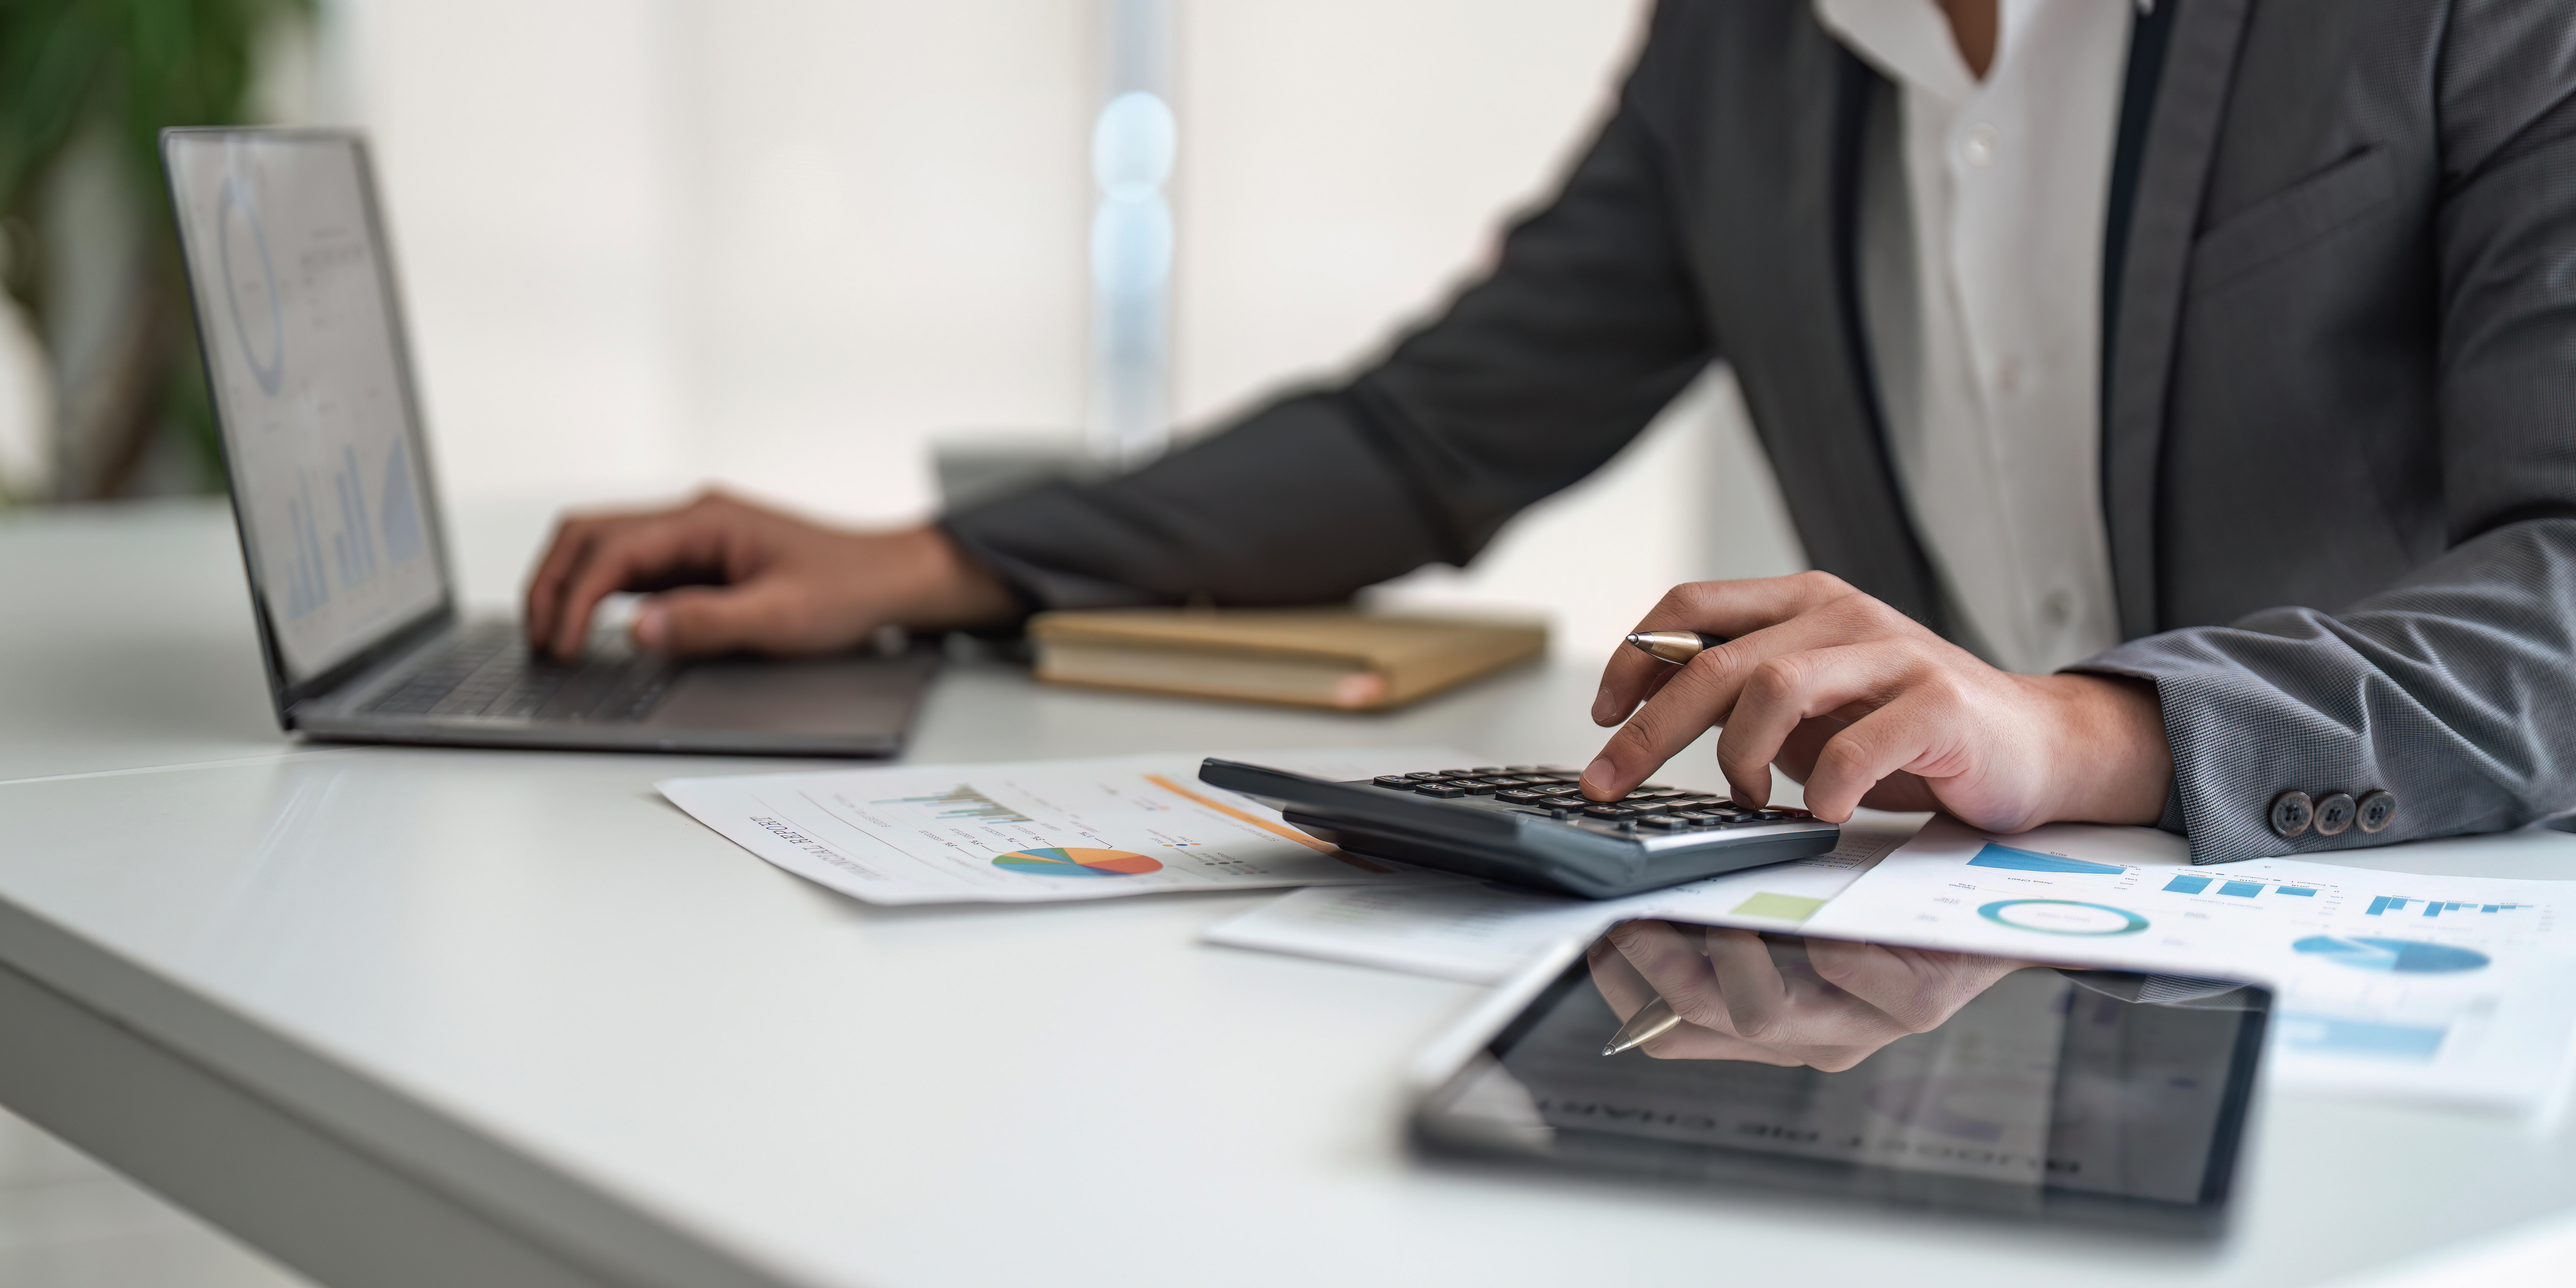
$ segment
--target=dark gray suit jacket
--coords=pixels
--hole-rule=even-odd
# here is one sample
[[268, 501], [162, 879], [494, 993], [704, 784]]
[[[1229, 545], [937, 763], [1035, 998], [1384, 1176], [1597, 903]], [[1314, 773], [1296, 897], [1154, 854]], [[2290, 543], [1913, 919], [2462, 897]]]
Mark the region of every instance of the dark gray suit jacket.
[[[2135, 43], [2109, 219], [2103, 489], [2124, 643], [2084, 666], [2157, 684], [2178, 773], [2168, 819], [2202, 863], [2509, 827], [2576, 805], [2576, 6], [2561, 0], [2164, 0]], [[1036, 603], [1051, 606], [1180, 601], [1273, 604], [1327, 601], [1434, 560], [1464, 564], [1514, 512], [1600, 466], [1713, 359], [1731, 363], [1813, 563], [1940, 628], [1942, 598], [1891, 474], [1859, 315], [1854, 270], [1859, 140], [1874, 95], [1892, 91], [1817, 25], [1810, 0], [1666, 0], [1612, 117], [1551, 204], [1513, 227], [1494, 272], [1346, 386], [1287, 398], [1140, 472], [1103, 485], [1056, 487], [948, 517], [950, 531]], [[2282, 840], [2265, 823], [2275, 795], [2377, 789], [2401, 800], [2387, 831]]]

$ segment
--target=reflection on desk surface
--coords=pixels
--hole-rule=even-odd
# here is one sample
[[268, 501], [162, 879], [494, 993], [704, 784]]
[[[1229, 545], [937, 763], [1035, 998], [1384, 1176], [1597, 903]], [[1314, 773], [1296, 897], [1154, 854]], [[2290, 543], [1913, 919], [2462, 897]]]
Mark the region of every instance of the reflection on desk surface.
[[[1686, 1170], [1954, 1206], [2042, 1211], [2067, 1193], [2194, 1210], [2224, 1204], [2269, 995], [2227, 982], [2057, 968], [1990, 957], [1637, 920], [1613, 928], [1543, 993], [1435, 1103], [1434, 1111], [1514, 1135], [1538, 1153], [1661, 1171]], [[1668, 1004], [1682, 1022], [1635, 1050], [1604, 1055], [1604, 1041], [1642, 1010]], [[1812, 1162], [1775, 1176], [1745, 1156]]]

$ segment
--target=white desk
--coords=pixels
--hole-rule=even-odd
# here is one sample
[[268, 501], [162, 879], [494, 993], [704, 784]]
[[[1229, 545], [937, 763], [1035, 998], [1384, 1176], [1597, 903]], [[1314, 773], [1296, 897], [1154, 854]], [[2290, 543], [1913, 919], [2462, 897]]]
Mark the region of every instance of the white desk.
[[[698, 827], [650, 792], [658, 776], [766, 768], [776, 762], [298, 747], [271, 732], [227, 522], [200, 507], [117, 521], [85, 516], [0, 521], [0, 785], [0, 1101], [331, 1285], [1114, 1285], [1693, 1282], [2285, 1285], [2326, 1281], [2576, 1207], [2576, 1141], [2490, 1119], [2300, 1097], [2274, 1098], [2259, 1123], [2238, 1236], [2209, 1253], [1825, 1207], [1428, 1168], [1400, 1148], [1395, 1073], [1476, 991], [1453, 983], [1201, 946], [1198, 932], [1262, 896], [1165, 897], [1042, 907], [870, 909], [783, 874]], [[942, 679], [920, 726], [916, 760], [973, 760], [1163, 749], [1447, 741], [1508, 761], [1588, 756], [1588, 667], [1525, 672], [1387, 719], [1278, 712], [1042, 690], [1003, 668], [959, 668]], [[2576, 838], [2540, 832], [2381, 857], [2388, 867], [2437, 862], [2490, 875], [2576, 875]]]

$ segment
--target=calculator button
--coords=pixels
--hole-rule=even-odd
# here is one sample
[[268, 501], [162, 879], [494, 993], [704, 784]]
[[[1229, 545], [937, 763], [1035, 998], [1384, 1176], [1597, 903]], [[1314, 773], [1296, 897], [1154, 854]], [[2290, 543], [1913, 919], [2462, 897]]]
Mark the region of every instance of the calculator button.
[[1465, 790], [1457, 786], [1444, 783], [1427, 783], [1418, 785], [1414, 789], [1417, 794], [1443, 799], [1453, 799], [1462, 797], [1467, 794]]
[[1541, 767], [1533, 765], [1517, 765], [1507, 767], [1507, 772], [1518, 774], [1524, 774], [1540, 772]]
[[1485, 767], [1478, 767], [1468, 771], [1463, 771], [1479, 775], [1488, 775], [1506, 772], [1501, 766], [1487, 766]]
[[1660, 815], [1639, 820], [1639, 826], [1661, 831], [1680, 831], [1687, 830], [1694, 825], [1690, 821], [1670, 815]]
[[1464, 789], [1469, 795], [1491, 795], [1512, 786], [1508, 781], [1498, 781], [1490, 779], [1468, 779], [1455, 781], [1450, 785]]
[[1387, 788], [1408, 789], [1415, 785], [1415, 780], [1408, 775], [1389, 775], [1377, 777], [1373, 781], [1374, 785]]
[[1495, 793], [1495, 799], [1500, 802], [1511, 804], [1536, 804], [1545, 798], [1539, 793], [1521, 789], [1506, 789]]
[[1760, 809], [1745, 813], [1743, 817], [1756, 821], [1777, 821], [1789, 818], [1788, 811], [1776, 809]]
[[1628, 812], [1624, 806], [1603, 804], [1590, 806], [1583, 809], [1582, 813], [1591, 817], [1614, 820], [1626, 817]]

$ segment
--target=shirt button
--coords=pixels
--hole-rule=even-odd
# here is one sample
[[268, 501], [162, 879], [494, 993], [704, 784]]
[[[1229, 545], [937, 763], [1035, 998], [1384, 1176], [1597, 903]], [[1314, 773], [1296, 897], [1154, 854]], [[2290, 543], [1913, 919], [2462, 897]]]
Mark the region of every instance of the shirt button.
[[2310, 798], [2303, 792], [2292, 790], [2279, 794], [2270, 805], [2269, 822], [2274, 832], [2285, 838], [2294, 838], [2306, 833], [2314, 817], [2314, 809]]
[[2397, 797], [2384, 790], [2374, 790], [2359, 798], [2355, 823], [2366, 833], [2377, 833], [2388, 826], [2397, 808]]
[[2041, 608], [2043, 618], [2048, 625], [2062, 629], [2071, 618], [2073, 610], [2072, 598], [2066, 591], [2052, 591], [2044, 597]]
[[1981, 168], [1991, 165], [2000, 143], [2000, 131], [1994, 124], [1979, 121], [1963, 133], [1959, 147], [1962, 159], [1971, 166]]
[[2314, 829], [2320, 836], [2333, 836], [2342, 833], [2353, 823], [2357, 809], [2356, 801], [2349, 793], [2335, 792], [2316, 801], [2314, 807]]

